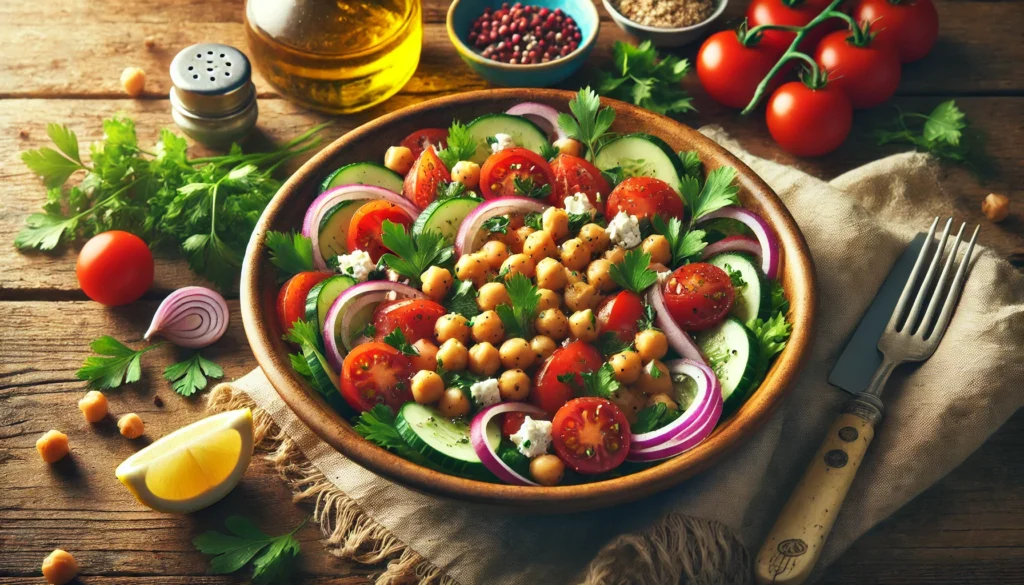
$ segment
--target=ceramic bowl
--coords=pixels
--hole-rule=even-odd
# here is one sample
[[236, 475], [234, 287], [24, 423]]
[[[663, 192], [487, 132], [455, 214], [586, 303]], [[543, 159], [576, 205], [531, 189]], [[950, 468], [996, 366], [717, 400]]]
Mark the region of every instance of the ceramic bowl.
[[600, 24], [598, 12], [592, 0], [532, 0], [529, 4], [552, 9], [561, 9], [576, 21], [582, 37], [577, 49], [565, 57], [546, 63], [517, 65], [497, 62], [484, 57], [474, 50], [469, 42], [468, 37], [473, 21], [481, 15], [485, 8], [499, 9], [505, 0], [453, 0], [447, 14], [446, 27], [449, 38], [464, 62], [476, 73], [487, 81], [495, 85], [515, 87], [545, 87], [556, 84], [572, 75], [585, 63], [595, 44]]
[[527, 487], [481, 482], [440, 473], [407, 461], [361, 438], [345, 418], [330, 408], [317, 392], [290, 367], [290, 348], [284, 343], [274, 307], [279, 287], [276, 268], [269, 261], [265, 240], [268, 230], [285, 231], [299, 228], [308, 205], [313, 201], [324, 178], [339, 166], [357, 161], [382, 160], [385, 150], [413, 131], [426, 127], [447, 127], [453, 119], [469, 120], [483, 114], [502, 112], [521, 101], [541, 102], [565, 111], [572, 92], [546, 89], [498, 89], [465, 93], [427, 101], [381, 117], [351, 131], [322, 150], [287, 180], [262, 214], [246, 252], [242, 269], [240, 302], [245, 331], [257, 361], [284, 402], [321, 440], [362, 466], [386, 478], [412, 488], [460, 500], [491, 504], [524, 511], [565, 512], [599, 508], [639, 499], [682, 482], [724, 458], [760, 427], [780, 404], [809, 353], [814, 318], [815, 296], [812, 261], [804, 239], [788, 210], [767, 184], [737, 158], [692, 128], [634, 106], [614, 100], [601, 100], [617, 112], [612, 131], [645, 132], [659, 136], [675, 150], [696, 150], [708, 170], [727, 164], [737, 169], [742, 205], [760, 214], [776, 230], [783, 255], [781, 278], [791, 304], [792, 337], [761, 385], [735, 414], [721, 423], [707, 440], [688, 452], [636, 474], [583, 485], [547, 487]]
[[617, 11], [610, 0], [602, 0], [605, 8], [617, 25], [627, 33], [642, 40], [650, 40], [656, 47], [677, 47], [689, 44], [699, 40], [720, 17], [728, 4], [728, 0], [715, 0], [719, 3], [709, 18], [697, 24], [685, 27], [671, 28], [663, 28], [640, 24], [630, 20]]

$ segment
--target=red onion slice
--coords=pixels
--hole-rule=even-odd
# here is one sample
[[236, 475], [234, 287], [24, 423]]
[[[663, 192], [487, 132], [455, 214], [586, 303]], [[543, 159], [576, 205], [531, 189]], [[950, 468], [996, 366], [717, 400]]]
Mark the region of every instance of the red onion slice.
[[535, 406], [518, 402], [506, 402], [493, 405], [483, 409], [475, 415], [471, 423], [470, 436], [471, 443], [477, 455], [486, 468], [500, 480], [513, 485], [538, 486], [540, 485], [522, 476], [515, 471], [502, 460], [488, 442], [486, 438], [486, 429], [491, 420], [497, 415], [509, 412], [519, 412], [538, 417], [546, 416], [545, 411]]
[[345, 290], [334, 300], [325, 317], [321, 332], [324, 342], [326, 357], [331, 367], [340, 373], [345, 354], [357, 345], [357, 340], [362, 334], [362, 330], [357, 330], [353, 325], [357, 316], [364, 315], [367, 310], [371, 312], [376, 305], [384, 301], [401, 298], [417, 298], [425, 296], [421, 291], [407, 285], [386, 281], [372, 281], [357, 284]]
[[721, 253], [732, 252], [746, 253], [754, 256], [760, 260], [762, 257], [762, 249], [760, 243], [756, 239], [745, 236], [736, 235], [727, 237], [717, 242], [710, 244], [703, 249], [701, 259], [705, 260]]
[[679, 435], [684, 434], [691, 427], [703, 421], [703, 417], [708, 416], [707, 408], [715, 399], [714, 393], [718, 395], [717, 400], [721, 402], [721, 386], [713, 371], [706, 365], [687, 359], [669, 361], [666, 365], [672, 375], [684, 375], [694, 380], [697, 385], [697, 394], [685, 412], [665, 427], [641, 434], [633, 434], [631, 438], [631, 449], [641, 450], [657, 446]]
[[745, 225], [753, 231], [761, 247], [762, 270], [769, 279], [775, 279], [778, 275], [781, 262], [781, 252], [775, 232], [767, 222], [757, 214], [742, 208], [733, 206], [720, 209], [701, 218], [697, 223], [702, 223], [719, 218], [726, 218], [739, 221]]
[[677, 325], [669, 312], [664, 297], [663, 284], [658, 282], [647, 291], [647, 301], [653, 308], [655, 312], [655, 323], [665, 334], [671, 348], [682, 357], [706, 366], [708, 363], [695, 341]]
[[486, 220], [496, 216], [515, 214], [542, 213], [550, 206], [544, 202], [524, 197], [502, 197], [485, 201], [466, 216], [457, 233], [454, 244], [456, 253], [460, 256], [474, 252], [478, 243], [486, 239], [487, 233], [482, 227]]
[[174, 291], [161, 302], [144, 337], [147, 341], [152, 336], [157, 334], [181, 347], [197, 349], [209, 346], [221, 338], [226, 333], [229, 317], [229, 310], [225, 300], [219, 293], [208, 288], [197, 286], [189, 286]]
[[553, 107], [543, 104], [532, 102], [525, 102], [516, 105], [506, 111], [505, 114], [524, 117], [537, 124], [541, 129], [545, 131], [552, 142], [559, 139], [567, 138], [566, 134], [560, 127], [558, 123], [559, 112]]

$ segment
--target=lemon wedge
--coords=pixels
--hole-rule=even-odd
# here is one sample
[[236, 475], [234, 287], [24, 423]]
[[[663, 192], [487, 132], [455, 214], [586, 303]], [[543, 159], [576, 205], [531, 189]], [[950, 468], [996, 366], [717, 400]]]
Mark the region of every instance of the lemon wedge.
[[174, 513], [189, 513], [206, 507], [220, 500], [236, 486], [250, 463], [253, 449], [253, 423], [251, 410], [247, 408], [213, 415], [170, 433], [128, 458], [117, 467], [116, 476], [142, 504], [156, 511]]

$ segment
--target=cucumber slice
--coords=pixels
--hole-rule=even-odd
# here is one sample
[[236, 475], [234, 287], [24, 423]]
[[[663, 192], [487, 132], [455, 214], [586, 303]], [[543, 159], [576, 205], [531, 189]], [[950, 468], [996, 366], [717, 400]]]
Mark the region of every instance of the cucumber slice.
[[724, 403], [723, 410], [730, 411], [744, 402], [754, 388], [760, 351], [759, 343], [752, 332], [736, 317], [728, 316], [720, 323], [711, 329], [698, 333], [695, 339], [700, 348], [708, 358], [721, 384]]
[[656, 137], [646, 134], [637, 133], [621, 136], [604, 145], [597, 153], [594, 162], [599, 169], [605, 171], [619, 166], [626, 177], [640, 176], [656, 178], [666, 182], [679, 193], [681, 189], [680, 177], [685, 174], [685, 169], [677, 155], [668, 144]]
[[320, 393], [331, 407], [344, 415], [350, 414], [351, 409], [340, 394], [340, 379], [327, 362], [323, 354], [318, 351], [308, 349], [302, 353], [311, 373], [310, 383], [316, 391]]
[[487, 158], [492, 154], [491, 147], [487, 142], [487, 137], [492, 137], [499, 133], [510, 135], [517, 146], [521, 146], [539, 154], [547, 143], [547, 138], [544, 132], [534, 123], [523, 117], [504, 114], [488, 114], [480, 117], [467, 124], [467, 130], [477, 143], [477, 150], [470, 160], [482, 165]]
[[448, 244], [453, 243], [460, 226], [470, 212], [482, 202], [478, 199], [467, 197], [459, 197], [440, 201], [435, 201], [429, 204], [420, 214], [413, 225], [412, 232], [416, 236], [427, 230], [432, 230], [440, 232]]
[[380, 187], [399, 194], [403, 191], [403, 178], [395, 172], [379, 164], [370, 162], [361, 162], [346, 165], [336, 170], [327, 177], [321, 185], [321, 193], [338, 186], [353, 184], [362, 184]]
[[357, 201], [345, 201], [330, 209], [321, 221], [319, 228], [318, 243], [322, 257], [326, 259], [347, 253], [347, 236], [351, 223], [352, 217], [365, 201], [355, 200]]
[[744, 282], [737, 290], [735, 300], [730, 312], [744, 323], [751, 323], [755, 318], [768, 319], [771, 315], [771, 295], [769, 282], [759, 267], [759, 263], [749, 254], [730, 252], [718, 254], [707, 260], [710, 264], [720, 267], [728, 273], [730, 270], [739, 274]]
[[313, 286], [307, 296], [305, 308], [305, 319], [316, 324], [321, 330], [328, 310], [335, 299], [346, 289], [356, 284], [356, 279], [346, 275], [336, 275], [322, 281]]
[[[410, 446], [444, 469], [456, 474], [487, 479], [490, 475], [471, 446], [469, 424], [461, 420], [451, 420], [439, 413], [436, 409], [413, 402], [407, 402], [400, 410], [396, 418], [396, 426], [400, 435]], [[501, 443], [501, 432], [497, 424], [490, 424], [486, 430], [487, 441], [496, 450]]]

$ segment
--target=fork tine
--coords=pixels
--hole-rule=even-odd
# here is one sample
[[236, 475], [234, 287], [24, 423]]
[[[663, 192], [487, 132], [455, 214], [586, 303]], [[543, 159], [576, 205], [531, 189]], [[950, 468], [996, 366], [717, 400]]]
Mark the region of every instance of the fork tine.
[[931, 293], [930, 288], [936, 273], [937, 267], [943, 255], [951, 226], [952, 218], [949, 218], [944, 228], [943, 232], [924, 278], [918, 291], [913, 305], [901, 330], [912, 334], [916, 330], [919, 316], [926, 297]]
[[981, 225], [977, 226], [967, 247], [964, 256], [948, 293], [941, 312], [935, 325], [927, 340], [931, 343], [938, 343], [941, 339], [951, 318], [964, 282], [966, 273], [969, 266], [972, 253]]
[[915, 290], [914, 286], [927, 256], [930, 247], [933, 241], [935, 231], [939, 218], [935, 217], [922, 246], [921, 250], [890, 319], [887, 326], [887, 330], [895, 330], [902, 317], [905, 310], [911, 294]]
[[937, 309], [944, 290], [955, 262], [966, 224], [962, 223], [958, 231], [956, 238], [951, 246], [950, 252], [933, 292], [925, 314], [918, 329], [914, 334], [922, 338], [925, 337]]

